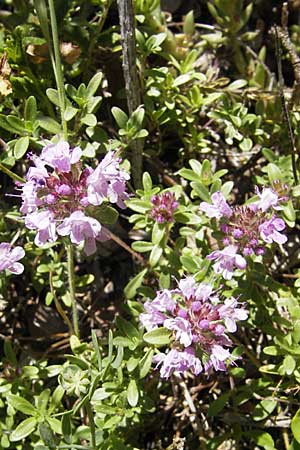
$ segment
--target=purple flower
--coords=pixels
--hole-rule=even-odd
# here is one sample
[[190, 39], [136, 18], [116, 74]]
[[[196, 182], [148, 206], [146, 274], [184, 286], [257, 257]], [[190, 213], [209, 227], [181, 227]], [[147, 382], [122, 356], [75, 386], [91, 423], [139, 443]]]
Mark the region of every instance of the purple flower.
[[203, 283], [197, 284], [192, 276], [179, 281], [177, 289], [160, 291], [153, 301], [148, 300], [145, 304], [146, 313], [140, 314], [140, 320], [148, 331], [162, 326], [173, 331], [172, 342], [173, 348], [166, 354], [161, 353], [155, 357], [155, 361], [161, 366], [160, 372], [162, 377], [167, 378], [175, 371], [181, 373], [189, 369], [196, 374], [200, 373], [203, 365], [206, 371], [217, 370], [226, 370], [227, 359], [233, 359], [228, 348], [232, 346], [232, 342], [226, 333], [236, 331], [236, 321], [246, 319], [248, 314], [234, 298], [227, 299], [223, 303], [211, 285]]
[[191, 275], [179, 281], [177, 290], [174, 291], [180, 292], [186, 300], [192, 300], [190, 299], [196, 300], [202, 302], [208, 299], [212, 295], [213, 289], [211, 285], [204, 283], [197, 284], [195, 280]]
[[200, 210], [206, 213], [206, 215], [210, 218], [214, 218], [229, 217], [232, 215], [232, 209], [227, 203], [222, 193], [218, 191], [218, 192], [213, 193], [211, 197], [213, 204], [210, 204], [206, 202], [201, 202], [200, 206]]
[[176, 331], [175, 339], [180, 342], [180, 344], [184, 345], [184, 347], [189, 347], [191, 344], [193, 339], [192, 334], [191, 325], [189, 321], [181, 317], [177, 317], [173, 318], [167, 319], [164, 322], [164, 327], [168, 329]]
[[31, 213], [37, 210], [39, 206], [43, 205], [43, 201], [38, 197], [37, 192], [37, 186], [35, 182], [33, 181], [28, 181], [23, 185], [22, 190], [21, 196], [22, 200], [22, 204], [20, 210], [22, 213], [26, 214]]
[[19, 246], [13, 248], [9, 243], [2, 242], [0, 245], [0, 271], [8, 270], [10, 272], [16, 274], [20, 274], [23, 272], [24, 268], [23, 264], [16, 262], [25, 256], [25, 252], [23, 248]]
[[87, 256], [88, 256], [96, 251], [96, 240], [104, 240], [107, 238], [103, 235], [103, 231], [100, 223], [95, 219], [84, 215], [83, 211], [74, 211], [69, 217], [65, 218], [63, 222], [57, 227], [57, 233], [62, 236], [66, 236], [69, 235], [71, 242], [78, 245], [79, 244], [84, 243], [84, 250]]
[[257, 194], [259, 195], [260, 199], [256, 204], [258, 208], [259, 209], [264, 212], [268, 210], [271, 207], [276, 207], [278, 204], [279, 199], [278, 194], [271, 189], [269, 188], [263, 188], [263, 192], [262, 190], [261, 194], [257, 188]]
[[270, 243], [275, 242], [279, 244], [284, 244], [288, 240], [287, 236], [284, 235], [279, 232], [285, 229], [285, 224], [283, 220], [274, 216], [271, 219], [266, 221], [259, 226], [259, 230], [261, 238], [267, 243]]
[[229, 245], [222, 250], [218, 250], [214, 251], [206, 257], [209, 260], [215, 260], [214, 269], [217, 274], [221, 273], [226, 280], [230, 280], [232, 278], [235, 267], [241, 269], [245, 269], [247, 263], [244, 257], [238, 254], [237, 253], [237, 247], [233, 245]]
[[177, 372], [180, 374], [190, 369], [197, 376], [202, 370], [202, 365], [200, 359], [196, 357], [192, 348], [187, 348], [183, 351], [179, 351], [175, 349], [171, 349], [167, 354], [161, 353], [155, 356], [153, 361], [157, 362], [157, 367], [161, 364], [160, 373], [162, 378], [169, 378], [175, 370]]
[[[72, 243], [76, 244], [83, 243], [85, 252], [89, 255], [96, 251], [96, 240], [106, 240], [110, 238], [108, 231], [95, 219], [86, 215], [85, 212], [90, 205], [99, 205], [105, 200], [124, 208], [124, 200], [129, 197], [125, 189], [125, 182], [130, 176], [119, 168], [120, 160], [114, 157], [113, 153], [109, 152], [94, 171], [91, 167], [82, 168], [80, 160], [83, 151], [78, 147], [71, 149], [68, 143], [62, 140], [58, 144], [50, 144], [42, 150], [40, 157], [32, 156], [31, 159], [36, 166], [28, 169], [25, 183], [16, 185], [21, 189], [22, 204], [20, 209], [25, 216], [25, 225], [30, 229], [37, 230], [35, 241], [36, 245], [42, 245], [47, 242], [57, 241], [56, 230], [60, 236], [69, 236]], [[93, 214], [95, 208], [89, 208], [88, 213]], [[46, 165], [55, 170], [47, 172]]]
[[37, 246], [41, 246], [48, 242], [55, 242], [57, 239], [56, 232], [56, 228], [53, 213], [48, 210], [44, 210], [39, 212], [37, 211], [27, 215], [25, 218], [25, 224], [28, 229], [38, 230], [35, 239], [35, 243]]
[[248, 311], [242, 308], [238, 308], [238, 301], [232, 297], [225, 300], [224, 305], [221, 305], [218, 309], [219, 316], [223, 319], [226, 327], [228, 331], [232, 333], [236, 332], [237, 328], [236, 321], [239, 320], [246, 320], [248, 316]]
[[182, 294], [186, 299], [194, 298], [195, 297], [196, 289], [197, 286], [196, 285], [195, 279], [191, 276], [189, 276], [184, 279], [180, 280], [178, 284], [178, 287]]
[[167, 191], [159, 195], [155, 195], [151, 197], [151, 202], [153, 206], [149, 215], [153, 219], [159, 223], [170, 223], [174, 221], [174, 211], [178, 208], [179, 204], [176, 200], [174, 192]]
[[131, 177], [123, 170], [121, 170], [119, 166], [120, 160], [116, 158], [114, 152], [109, 152], [99, 164], [95, 170], [87, 177], [87, 197], [90, 204], [95, 205], [101, 205], [106, 198], [112, 203], [116, 203], [119, 207], [123, 208], [125, 207], [124, 200], [128, 199], [128, 194], [126, 192], [126, 181]]
[[209, 371], [211, 366], [217, 371], [226, 371], [227, 367], [225, 363], [226, 360], [231, 359], [232, 361], [232, 356], [229, 351], [229, 350], [220, 345], [213, 345], [211, 349], [211, 352], [210, 357], [206, 365], [204, 370]]
[[158, 291], [156, 296], [152, 302], [150, 303], [159, 311], [164, 312], [168, 312], [173, 313], [176, 307], [176, 304], [172, 298], [172, 293], [167, 289], [165, 289], [161, 291]]
[[71, 168], [71, 165], [77, 163], [80, 159], [82, 154], [82, 150], [78, 147], [71, 149], [69, 143], [61, 140], [58, 144], [50, 144], [43, 148], [40, 158], [41, 162], [42, 161], [51, 167], [61, 172], [70, 172]]

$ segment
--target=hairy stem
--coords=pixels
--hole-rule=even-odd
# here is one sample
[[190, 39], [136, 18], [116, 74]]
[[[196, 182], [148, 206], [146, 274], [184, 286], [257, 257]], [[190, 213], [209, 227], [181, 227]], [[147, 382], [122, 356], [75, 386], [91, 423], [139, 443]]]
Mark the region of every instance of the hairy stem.
[[79, 333], [79, 325], [77, 305], [76, 300], [75, 287], [75, 283], [74, 260], [74, 252], [72, 244], [68, 244], [67, 247], [67, 262], [68, 278], [70, 298], [71, 300], [72, 314], [74, 334], [79, 338], [80, 334]]
[[88, 401], [85, 406], [86, 406], [86, 409], [89, 421], [89, 426], [91, 434], [91, 447], [89, 447], [93, 450], [96, 450], [96, 444], [95, 425], [94, 418], [90, 402]]
[[0, 171], [4, 173], [14, 180], [15, 181], [22, 182], [20, 183], [25, 183], [25, 180], [21, 177], [13, 172], [7, 168], [1, 163], [0, 164]]
[[49, 280], [50, 288], [54, 301], [56, 308], [58, 312], [64, 321], [67, 325], [68, 326], [70, 335], [74, 334], [73, 329], [73, 327], [67, 315], [59, 302], [59, 301], [56, 295], [53, 284], [53, 274], [51, 271], [49, 274]]
[[63, 128], [64, 139], [67, 140], [67, 123], [64, 117], [65, 109], [65, 99], [64, 84], [62, 68], [60, 54], [58, 34], [56, 17], [54, 4], [54, 0], [48, 0], [50, 14], [50, 18], [52, 35], [53, 47], [54, 51], [55, 67], [54, 69], [57, 86], [59, 100], [60, 104], [62, 129]]

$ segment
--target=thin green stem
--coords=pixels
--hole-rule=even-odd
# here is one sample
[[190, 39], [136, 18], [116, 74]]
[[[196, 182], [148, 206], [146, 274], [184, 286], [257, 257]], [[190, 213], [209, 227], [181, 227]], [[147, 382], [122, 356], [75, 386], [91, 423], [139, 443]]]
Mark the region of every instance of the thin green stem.
[[74, 334], [73, 329], [73, 327], [68, 317], [62, 307], [56, 295], [55, 290], [53, 284], [53, 274], [51, 271], [49, 274], [49, 280], [50, 290], [53, 297], [56, 308], [58, 312], [64, 321], [67, 325], [69, 329], [70, 335]]
[[61, 112], [61, 121], [64, 135], [64, 139], [67, 140], [68, 134], [67, 127], [67, 123], [64, 117], [65, 109], [65, 99], [64, 84], [62, 68], [60, 54], [58, 33], [55, 9], [53, 0], [48, 0], [50, 14], [50, 18], [52, 34], [53, 47], [54, 51], [55, 65], [54, 71], [56, 76], [55, 75], [56, 80]]
[[69, 290], [71, 302], [72, 311], [73, 327], [75, 335], [79, 338], [79, 325], [77, 305], [76, 300], [75, 287], [75, 283], [74, 260], [74, 254], [73, 245], [68, 243], [67, 248], [67, 264], [68, 276]]
[[0, 171], [1, 171], [7, 175], [15, 181], [18, 181], [22, 183], [25, 183], [25, 180], [21, 177], [13, 172], [7, 168], [1, 163], [0, 164]]
[[87, 400], [85, 407], [86, 405], [86, 409], [89, 421], [89, 425], [91, 434], [91, 449], [96, 450], [96, 433], [94, 418], [93, 413], [90, 402], [88, 401]]

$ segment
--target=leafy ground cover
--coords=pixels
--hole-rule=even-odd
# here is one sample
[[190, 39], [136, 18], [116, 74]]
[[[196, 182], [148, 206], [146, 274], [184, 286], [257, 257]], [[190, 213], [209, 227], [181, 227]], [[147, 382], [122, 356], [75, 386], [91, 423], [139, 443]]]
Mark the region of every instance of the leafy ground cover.
[[0, 294], [1, 343], [0, 406], [0, 449], [180, 450], [273, 449], [300, 450], [300, 382], [299, 224], [299, 49], [300, 43], [299, 4], [240, 0], [181, 1], [134, 0], [134, 21], [130, 22], [130, 2], [107, 0], [4, 0], [0, 7], [0, 181], [1, 185]]

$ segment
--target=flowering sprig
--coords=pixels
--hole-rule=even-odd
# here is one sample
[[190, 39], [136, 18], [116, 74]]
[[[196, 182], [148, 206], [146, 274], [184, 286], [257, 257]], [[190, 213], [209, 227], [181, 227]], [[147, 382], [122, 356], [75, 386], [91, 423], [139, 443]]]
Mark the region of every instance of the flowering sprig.
[[285, 222], [276, 215], [276, 211], [281, 209], [281, 203], [287, 201], [287, 197], [278, 193], [275, 189], [265, 188], [260, 192], [257, 187], [256, 192], [259, 198], [258, 200], [248, 205], [238, 206], [229, 206], [221, 192], [215, 192], [212, 196], [212, 204], [205, 202], [200, 203], [200, 210], [206, 213], [209, 218], [216, 218], [218, 221], [219, 229], [221, 233], [221, 242], [223, 249], [214, 251], [207, 256], [207, 259], [215, 262], [213, 266], [216, 273], [221, 275], [229, 281], [232, 277], [235, 269], [245, 269], [247, 265], [246, 258], [252, 255], [263, 255], [265, 252], [265, 245], [274, 243], [283, 244], [287, 241], [287, 236], [281, 233], [285, 228]]
[[168, 191], [159, 195], [155, 195], [151, 197], [152, 208], [149, 215], [153, 219], [157, 222], [161, 224], [162, 223], [172, 223], [174, 220], [174, 213], [180, 204], [176, 200], [175, 193]]
[[25, 252], [23, 248], [19, 246], [14, 247], [10, 244], [3, 241], [0, 245], [0, 272], [6, 270], [14, 274], [21, 274], [24, 270], [23, 264], [17, 262], [25, 256]]
[[59, 236], [70, 236], [71, 243], [78, 244], [84, 243], [84, 252], [89, 255], [96, 251], [96, 241], [108, 240], [108, 233], [98, 220], [88, 215], [87, 206], [98, 206], [105, 202], [115, 204], [121, 208], [125, 207], [124, 202], [128, 197], [126, 190], [126, 182], [129, 178], [128, 174], [120, 168], [120, 159], [116, 157], [115, 152], [109, 152], [95, 169], [88, 167], [83, 168], [81, 161], [82, 151], [79, 147], [71, 148], [67, 142], [61, 141], [57, 144], [50, 144], [44, 147], [39, 157], [32, 156], [34, 166], [29, 168], [26, 177], [26, 183], [17, 185], [21, 191], [22, 203], [20, 211], [25, 215], [25, 224], [29, 229], [37, 230], [35, 241], [36, 245], [41, 246], [48, 242], [55, 242]]
[[168, 353], [160, 353], [154, 358], [160, 368], [160, 373], [163, 378], [169, 378], [174, 371], [181, 373], [190, 370], [196, 375], [202, 372], [210, 373], [212, 370], [223, 371], [227, 370], [227, 363], [234, 362], [234, 358], [229, 349], [233, 344], [227, 333], [234, 333], [237, 329], [236, 321], [247, 319], [248, 313], [238, 301], [232, 297], [222, 301], [220, 297], [210, 284], [201, 283], [197, 284], [192, 276], [179, 281], [177, 289], [159, 291], [153, 301], [147, 300], [144, 306], [146, 312], [140, 315], [140, 321], [148, 331], [161, 327], [171, 330], [173, 334], [172, 347]]

